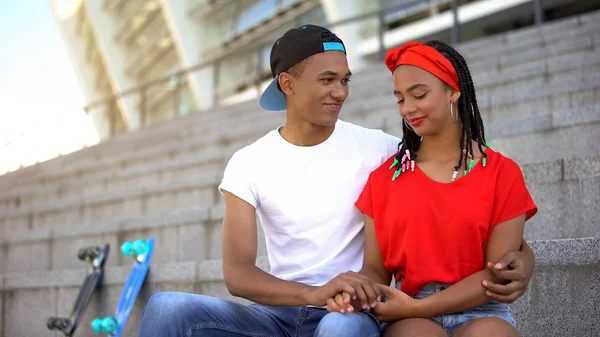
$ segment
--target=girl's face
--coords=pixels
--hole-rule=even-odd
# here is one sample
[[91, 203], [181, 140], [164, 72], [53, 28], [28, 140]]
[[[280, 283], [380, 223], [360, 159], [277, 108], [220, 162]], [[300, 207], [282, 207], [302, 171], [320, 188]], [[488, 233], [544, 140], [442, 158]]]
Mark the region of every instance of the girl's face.
[[[451, 128], [460, 128], [460, 122], [454, 122], [456, 117], [458, 104], [457, 103], [460, 93], [451, 89], [443, 82], [434, 75], [420, 68], [409, 65], [402, 65], [396, 68], [393, 78], [394, 94], [398, 100], [399, 111], [401, 116], [409, 127], [413, 129], [416, 134], [423, 137], [435, 135], [452, 130]], [[453, 103], [452, 114], [450, 104]]]

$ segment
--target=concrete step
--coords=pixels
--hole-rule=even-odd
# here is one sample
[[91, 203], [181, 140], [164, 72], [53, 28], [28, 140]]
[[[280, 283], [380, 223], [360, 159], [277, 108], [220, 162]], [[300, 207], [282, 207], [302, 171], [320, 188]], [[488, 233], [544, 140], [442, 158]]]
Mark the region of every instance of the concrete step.
[[[555, 55], [560, 55], [593, 48], [596, 33], [600, 30], [600, 26], [595, 21], [598, 11], [590, 14], [546, 24], [541, 29], [532, 28], [485, 39], [469, 44], [463, 44], [458, 47], [469, 59], [473, 72], [489, 78], [500, 79], [495, 74], [485, 75], [490, 69], [498, 68], [503, 69], [512, 65], [524, 62]], [[91, 149], [80, 151], [88, 156], [93, 152], [102, 152], [106, 155], [112, 152], [111, 147], [119, 145], [122, 149], [124, 144], [132, 143], [143, 138], [145, 143], [152, 143], [141, 133], [130, 133], [118, 137], [107, 144], [102, 144]], [[234, 110], [234, 115], [249, 109], [255, 110], [259, 109], [257, 102], [253, 102], [249, 105], [241, 105], [216, 109], [198, 114], [193, 114], [193, 119], [199, 122], [222, 118], [227, 110]], [[183, 123], [181, 118], [150, 127], [146, 131], [156, 133], [162, 130], [167, 138], [173, 137], [180, 130], [182, 125], [192, 121], [192, 116], [186, 117]], [[498, 59], [489, 58], [486, 53], [498, 55]], [[569, 65], [579, 63], [571, 61], [558, 63]], [[23, 176], [35, 169], [27, 169], [22, 172]], [[488, 81], [477, 82], [480, 86], [486, 85]], [[161, 142], [162, 137], [154, 137], [155, 141]], [[573, 36], [573, 39], [564, 39], [564, 36]], [[369, 68], [364, 72], [370, 72], [374, 69]], [[479, 62], [477, 58], [483, 58], [483, 62]], [[385, 71], [382, 67], [378, 67], [379, 71]], [[55, 164], [56, 168], [65, 165]], [[50, 166], [54, 164], [49, 162], [46, 166]], [[79, 156], [72, 154], [73, 159]], [[565, 42], [553, 43], [561, 40]], [[485, 44], [488, 48], [481, 48]], [[226, 114], [231, 116], [231, 111]], [[535, 62], [543, 62], [543, 59]], [[509, 80], [510, 75], [506, 75]]]
[[[526, 293], [512, 306], [522, 336], [526, 337], [571, 335], [576, 336], [595, 336], [600, 334], [600, 325], [595, 318], [600, 314], [598, 303], [600, 296], [598, 274], [600, 270], [600, 238], [583, 238], [577, 239], [530, 242], [536, 256], [536, 271]], [[44, 325], [47, 316], [61, 315], [69, 311], [86, 272], [83, 263], [81, 267], [65, 270], [0, 274], [1, 285], [0, 296], [4, 297], [4, 313], [0, 312], [0, 317], [5, 317], [3, 330], [6, 336], [48, 335]], [[152, 294], [161, 291], [179, 291], [209, 295], [244, 303], [248, 301], [230, 296], [223, 283], [221, 260], [207, 260], [198, 263], [192, 261], [164, 264], [153, 263], [146, 282], [138, 298], [127, 325], [125, 335], [134, 337], [139, 326], [141, 312]], [[114, 311], [130, 266], [107, 266], [103, 286], [89, 307], [79, 335], [93, 335], [89, 328], [89, 322], [96, 317], [108, 316]], [[266, 256], [260, 256], [256, 264], [265, 271], [270, 270]], [[556, 317], [561, 317], [560, 323], [556, 323]]]
[[[150, 211], [144, 215], [129, 217], [117, 214], [110, 219], [98, 221], [75, 221], [40, 224], [34, 223], [29, 228], [18, 222], [8, 221], [0, 229], [0, 272], [58, 269], [75, 268], [80, 261], [73, 259], [79, 247], [99, 244], [106, 242], [118, 247], [125, 241], [133, 240], [140, 236], [153, 235], [158, 239], [156, 262], [167, 263], [186, 261], [192, 256], [198, 259], [221, 259], [221, 226], [224, 209], [223, 201], [220, 197], [216, 206], [190, 207], [190, 203], [182, 203], [161, 211]], [[525, 238], [529, 240], [575, 238], [594, 236], [600, 238], [600, 231], [595, 211], [600, 205], [600, 156], [558, 160], [536, 164], [523, 165], [522, 169], [529, 189], [539, 209], [539, 213], [526, 225]], [[259, 252], [266, 252], [263, 233], [259, 232]], [[116, 258], [109, 261], [109, 265], [119, 265], [123, 263], [122, 259]]]
[[[172, 180], [176, 182], [172, 187], [185, 184], [189, 181], [197, 180], [198, 176], [209, 174], [215, 177], [214, 183], [216, 186], [230, 154], [244, 144], [235, 144], [230, 147], [231, 151], [224, 151], [216, 149], [206, 156], [191, 154], [180, 161], [172, 160], [165, 162], [152, 163], [114, 172], [107, 176], [107, 171], [92, 179], [88, 178], [69, 187], [47, 185], [19, 193], [15, 192], [9, 193], [0, 202], [0, 216], [7, 212], [27, 213], [41, 204], [47, 204], [50, 199], [51, 204], [58, 207], [64, 203], [82, 205], [81, 200], [95, 200], [100, 203], [125, 197], [141, 186], [152, 184], [170, 185]], [[573, 140], [573, 149], [569, 150], [570, 156], [591, 156], [600, 152], [596, 141], [600, 133], [600, 104], [556, 112], [516, 117], [488, 124], [486, 135], [488, 139], [510, 156], [515, 158], [521, 164], [551, 160], [563, 157], [563, 153], [546, 147], [544, 151], [531, 148], [524, 149], [516, 139], [527, 138], [532, 146], [537, 146], [537, 141], [568, 144]], [[364, 119], [349, 120], [358, 124], [382, 129], [392, 134], [401, 135], [401, 124], [399, 116], [389, 115], [384, 110], [367, 115]], [[247, 143], [252, 142], [258, 134], [241, 140]], [[208, 158], [217, 160], [208, 165], [203, 161]], [[273, 127], [263, 130], [253, 130], [263, 134]], [[12, 202], [16, 197], [20, 200], [19, 204]], [[106, 197], [114, 192], [117, 197]], [[178, 184], [179, 179], [185, 181]]]
[[[509, 106], [512, 111], [518, 110], [512, 108], [506, 101], [489, 98], [505, 96], [514, 101], [514, 92], [523, 92], [523, 87], [535, 85], [539, 92], [538, 96], [550, 100], [549, 91], [561, 93], [565, 96], [564, 89], [560, 89], [560, 81], [579, 83], [582, 78], [588, 78], [593, 84], [600, 65], [600, 56], [597, 51], [577, 52], [573, 55], [559, 56], [545, 60], [528, 63], [508, 68], [502, 71], [493, 71], [482, 75], [484, 85], [478, 87], [484, 89], [479, 91], [480, 107], [483, 113], [492, 114], [490, 110], [499, 108], [498, 102], [505, 106]], [[51, 182], [66, 176], [87, 174], [90, 169], [92, 173], [115, 166], [126, 166], [138, 156], [142, 156], [147, 153], [155, 153], [159, 147], [166, 151], [173, 151], [191, 138], [196, 138], [199, 133], [208, 141], [221, 141], [228, 136], [208, 130], [220, 130], [236, 123], [243, 125], [250, 124], [254, 121], [273, 116], [271, 112], [251, 112], [249, 116], [242, 114], [237, 119], [233, 117], [226, 120], [217, 120], [201, 128], [190, 119], [187, 124], [183, 118], [178, 124], [172, 123], [168, 126], [181, 124], [179, 132], [167, 127], [159, 133], [165, 135], [172, 134], [157, 146], [152, 146], [152, 142], [144, 145], [144, 149], [132, 156], [125, 147], [122, 152], [108, 156], [90, 156], [77, 160], [77, 165], [61, 166], [61, 172], [54, 177], [47, 173], [42, 176], [44, 182]], [[389, 94], [383, 95], [389, 84], [378, 80], [375, 84], [363, 85], [355, 92], [367, 94], [374, 90], [377, 95], [368, 99], [360, 99], [353, 95], [344, 110], [346, 116], [358, 115], [375, 107], [392, 107], [393, 100]], [[29, 184], [40, 184], [40, 177], [29, 178]], [[516, 82], [509, 88], [502, 87], [504, 81]], [[278, 114], [276, 120], [283, 123], [283, 114]], [[160, 140], [159, 134], [153, 134], [152, 140]], [[553, 84], [552, 88], [545, 88], [548, 84]], [[155, 128], [151, 131], [156, 131], [161, 129]], [[580, 83], [579, 87], [587, 85]], [[133, 147], [140, 147], [134, 143]], [[572, 56], [572, 61], [567, 59]]]
[[[458, 47], [460, 51], [469, 57], [474, 70], [481, 64], [481, 69], [489, 69], [490, 56], [507, 55], [516, 55], [519, 49], [528, 51], [538, 58], [541, 54], [545, 58], [554, 53], [561, 44], [556, 42], [565, 41], [569, 42], [574, 41], [584, 36], [590, 36], [595, 41], [597, 33], [600, 28], [597, 18], [600, 10], [575, 17], [549, 22], [540, 27], [531, 27], [514, 31], [461, 44]], [[207, 120], [213, 118], [220, 118], [226, 115], [235, 115], [242, 111], [247, 111], [250, 106], [252, 111], [258, 109], [258, 102], [253, 102], [248, 105], [243, 104], [229, 107], [222, 107], [199, 114], [192, 114], [193, 118]], [[87, 156], [93, 153], [103, 152], [108, 153], [112, 152], [111, 148], [116, 145], [146, 138], [139, 133], [128, 133], [117, 137], [106, 144], [102, 144], [82, 151]], [[181, 118], [164, 122], [159, 125], [154, 125], [147, 128], [148, 131], [157, 131], [171, 128], [171, 131], [175, 131], [179, 129], [178, 123]], [[555, 45], [544, 53], [537, 53], [533, 51], [538, 46]], [[25, 176], [40, 170], [37, 168], [28, 168], [17, 173]], [[372, 70], [368, 68], [354, 76], [358, 79]], [[190, 120], [190, 116], [183, 119]], [[174, 132], [167, 132], [173, 136]], [[72, 155], [68, 157], [77, 157], [77, 155]], [[484, 62], [477, 61], [483, 58]], [[60, 158], [56, 162], [64, 160]]]
[[[129, 180], [138, 180], [139, 182], [165, 180], [174, 175], [191, 175], [205, 169], [213, 169], [222, 170], [231, 153], [241, 147], [239, 144], [249, 144], [284, 121], [275, 119], [262, 121], [257, 125], [246, 124], [229, 132], [231, 139], [222, 134], [218, 143], [203, 144], [208, 138], [204, 135], [189, 139], [186, 146], [180, 145], [177, 153], [165, 154], [172, 148], [152, 148], [137, 153], [129, 158], [129, 166], [115, 165], [109, 162], [105, 164], [90, 166], [98, 170], [78, 178], [69, 179], [61, 176], [42, 185], [33, 182], [15, 187], [7, 193], [0, 197], [0, 206], [11, 208], [19, 208], [28, 203], [35, 202], [34, 198], [47, 198], [45, 194], [50, 194], [54, 198], [60, 198], [71, 192], [86, 195], [110, 190]], [[596, 122], [600, 111], [600, 86], [589, 90], [568, 92], [554, 96], [543, 96], [533, 100], [505, 105], [490, 115], [482, 111], [490, 139], [509, 136], [518, 133], [540, 131], [551, 128], [563, 127], [574, 124]], [[367, 113], [344, 119], [368, 127], [385, 129], [393, 134], [400, 134], [400, 117], [392, 112], [392, 103], [387, 102], [388, 108], [375, 106]], [[549, 92], [561, 90], [560, 84], [553, 84], [545, 89]], [[503, 120], [492, 122], [500, 116], [504, 116]], [[240, 143], [233, 138], [242, 138]], [[594, 76], [588, 82], [595, 81]], [[577, 83], [574, 78], [571, 83]]]

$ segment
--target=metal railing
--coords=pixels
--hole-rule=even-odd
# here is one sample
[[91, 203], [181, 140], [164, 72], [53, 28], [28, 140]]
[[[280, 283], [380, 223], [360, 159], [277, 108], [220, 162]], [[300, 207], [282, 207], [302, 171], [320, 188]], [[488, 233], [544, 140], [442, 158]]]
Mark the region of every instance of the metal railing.
[[[158, 99], [158, 104], [162, 104], [156, 93], [150, 93], [166, 87], [166, 96], [171, 96], [161, 100], [170, 99], [172, 106], [172, 111], [158, 120], [165, 120], [187, 112], [181, 111], [182, 91], [188, 83], [187, 77], [202, 70], [212, 69], [213, 108], [220, 105], [221, 96], [219, 78], [222, 59], [227, 56], [217, 52], [205, 61], [201, 63], [160, 78], [147, 82], [141, 85], [115, 94], [111, 96], [91, 103], [85, 106], [84, 110], [89, 113], [95, 109], [104, 109], [110, 120], [110, 138], [119, 132], [117, 121], [119, 105], [127, 104], [132, 105], [139, 111], [139, 122], [137, 127], [129, 129], [121, 126], [123, 132], [153, 124], [150, 120], [149, 109], [152, 109], [149, 102], [150, 98]], [[333, 28], [366, 21], [376, 19], [376, 35], [379, 43], [378, 58], [382, 60], [386, 50], [384, 43], [384, 35], [387, 30], [386, 14], [403, 10], [416, 5], [428, 4], [430, 9], [429, 16], [438, 15], [438, 9], [440, 5], [449, 6], [448, 10], [452, 11], [453, 23], [451, 30], [451, 43], [455, 44], [461, 42], [460, 25], [458, 18], [458, 9], [461, 5], [459, 0], [412, 0], [383, 8], [384, 0], [378, 0], [380, 9], [335, 22], [324, 24], [335, 32]], [[263, 64], [263, 54], [264, 48], [270, 47], [274, 41], [270, 41], [266, 44], [262, 44], [249, 51], [245, 50], [245, 55], [254, 55], [256, 62], [255, 79], [247, 81], [248, 88], [253, 86], [257, 91], [264, 82], [266, 73]], [[543, 13], [542, 0], [534, 0], [534, 9], [535, 23], [539, 26], [543, 21]], [[202, 110], [194, 106], [190, 111]], [[124, 99], [131, 101], [124, 103]]]

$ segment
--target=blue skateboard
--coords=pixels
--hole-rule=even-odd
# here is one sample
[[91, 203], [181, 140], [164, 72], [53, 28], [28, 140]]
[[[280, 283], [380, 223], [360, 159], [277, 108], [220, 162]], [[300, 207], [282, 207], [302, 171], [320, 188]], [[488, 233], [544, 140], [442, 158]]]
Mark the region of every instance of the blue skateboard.
[[105, 333], [112, 337], [120, 337], [126, 323], [131, 310], [135, 302], [140, 289], [144, 281], [151, 262], [155, 244], [155, 239], [151, 237], [149, 240], [139, 240], [132, 242], [125, 242], [121, 247], [121, 251], [124, 255], [133, 257], [135, 260], [133, 267], [126, 281], [118, 303], [115, 316], [95, 319], [91, 322], [91, 326], [94, 331], [100, 333]]

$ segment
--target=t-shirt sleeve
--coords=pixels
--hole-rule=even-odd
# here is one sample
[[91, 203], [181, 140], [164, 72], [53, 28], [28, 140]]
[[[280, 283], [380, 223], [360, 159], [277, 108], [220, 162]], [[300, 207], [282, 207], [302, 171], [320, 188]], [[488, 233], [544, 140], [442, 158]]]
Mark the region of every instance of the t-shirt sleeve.
[[229, 192], [250, 204], [256, 208], [258, 205], [258, 200], [251, 167], [252, 161], [246, 158], [244, 150], [243, 148], [234, 154], [226, 166], [221, 183], [218, 187], [219, 192], [223, 193], [225, 191]]
[[358, 199], [355, 203], [355, 205], [362, 213], [367, 215], [372, 218], [374, 218], [374, 209], [373, 204], [374, 200], [371, 198], [373, 197], [372, 190], [372, 186], [373, 174], [370, 175]]
[[521, 170], [517, 164], [511, 160], [507, 159], [507, 163], [500, 169], [496, 185], [495, 197], [490, 231], [497, 225], [526, 213], [526, 220], [528, 220], [536, 214], [538, 210], [526, 186], [523, 174]]
[[386, 145], [387, 153], [386, 159], [394, 155], [398, 152], [399, 144], [403, 141], [399, 138], [391, 135], [384, 132], [382, 132], [384, 140]]

